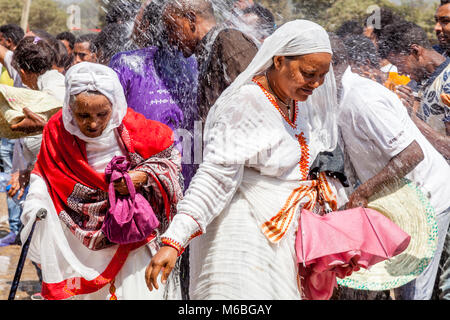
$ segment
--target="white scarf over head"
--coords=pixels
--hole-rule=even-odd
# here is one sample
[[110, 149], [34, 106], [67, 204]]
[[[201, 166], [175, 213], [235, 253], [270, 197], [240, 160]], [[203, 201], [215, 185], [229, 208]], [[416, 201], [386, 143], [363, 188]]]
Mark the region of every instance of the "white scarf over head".
[[[122, 86], [115, 71], [104, 65], [87, 62], [82, 62], [71, 67], [67, 72], [65, 78], [66, 93], [62, 112], [63, 122], [66, 130], [70, 133], [87, 142], [96, 142], [110, 136], [114, 129], [120, 126], [127, 111], [127, 103]], [[109, 122], [99, 138], [90, 138], [84, 135], [79, 128], [74, 118], [70, 105], [70, 97], [88, 91], [97, 91], [104, 95], [111, 103], [112, 109], [112, 114]]]
[[[66, 92], [62, 113], [64, 127], [68, 132], [86, 142], [87, 159], [90, 166], [98, 172], [103, 172], [107, 165], [115, 155], [124, 155], [124, 149], [120, 140], [117, 136], [115, 130], [121, 123], [127, 112], [127, 103], [122, 86], [115, 71], [104, 65], [86, 62], [82, 62], [73, 66], [67, 71], [65, 80]], [[70, 103], [70, 97], [88, 91], [97, 91], [104, 95], [111, 103], [112, 111], [110, 120], [100, 137], [91, 138], [84, 135], [79, 128], [74, 118]]]
[[[262, 74], [271, 67], [275, 56], [298, 56], [316, 53], [332, 53], [330, 41], [326, 30], [316, 23], [305, 20], [295, 20], [284, 24], [275, 31], [271, 36], [266, 39], [250, 64], [221, 95], [209, 113], [205, 130], [209, 130], [208, 125], [214, 124], [219, 119], [229, 110], [230, 99], [237, 93], [242, 86], [251, 82], [254, 76]], [[304, 102], [299, 102], [299, 107], [305, 110], [307, 119], [303, 119], [311, 126], [310, 143], [316, 145], [321, 151], [331, 151], [336, 148], [338, 135], [337, 130], [336, 117], [337, 103], [336, 84], [333, 70], [330, 65], [330, 72], [326, 75], [324, 83]]]

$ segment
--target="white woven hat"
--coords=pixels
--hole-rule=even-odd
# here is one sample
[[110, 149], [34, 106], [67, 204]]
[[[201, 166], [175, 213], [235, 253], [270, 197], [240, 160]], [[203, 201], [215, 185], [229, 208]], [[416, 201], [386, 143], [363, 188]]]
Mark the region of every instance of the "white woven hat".
[[396, 224], [403, 230], [411, 236], [411, 241], [407, 249], [397, 256], [372, 266], [369, 270], [363, 269], [344, 279], [337, 279], [338, 284], [352, 289], [379, 291], [387, 290], [399, 287], [413, 280], [419, 276], [430, 263], [435, 253], [437, 245], [438, 231], [435, 211], [422, 191], [415, 185], [411, 182], [405, 179], [392, 191], [385, 191], [371, 198], [368, 207], [377, 211], [383, 214]]

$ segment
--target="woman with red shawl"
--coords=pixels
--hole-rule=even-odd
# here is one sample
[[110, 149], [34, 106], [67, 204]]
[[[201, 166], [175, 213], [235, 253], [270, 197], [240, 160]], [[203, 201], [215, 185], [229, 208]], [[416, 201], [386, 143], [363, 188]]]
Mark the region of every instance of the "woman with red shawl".
[[[160, 246], [159, 234], [165, 231], [173, 217], [177, 203], [182, 197], [181, 156], [174, 146], [173, 132], [162, 123], [146, 119], [143, 115], [128, 109], [122, 87], [115, 72], [106, 66], [85, 62], [73, 66], [66, 74], [66, 92], [64, 105], [61, 111], [51, 118], [44, 130], [42, 144], [36, 165], [31, 177], [30, 189], [24, 207], [22, 218], [25, 227], [21, 235], [23, 244], [29, 234], [39, 209], [44, 208], [48, 211], [45, 219], [37, 221], [29, 252], [29, 258], [42, 266], [43, 277], [42, 294], [45, 299], [65, 299], [74, 297], [84, 299], [180, 299], [179, 277], [177, 273], [165, 283], [163, 292], [149, 292], [145, 284], [145, 268]], [[120, 244], [112, 243], [101, 230], [109, 207], [108, 198], [108, 182], [105, 175], [105, 169], [114, 156], [125, 156], [131, 164], [131, 169], [128, 173], [137, 191], [147, 199], [161, 224], [147, 239], [136, 243]], [[125, 196], [128, 192], [125, 182], [119, 181], [114, 184], [115, 192]]]

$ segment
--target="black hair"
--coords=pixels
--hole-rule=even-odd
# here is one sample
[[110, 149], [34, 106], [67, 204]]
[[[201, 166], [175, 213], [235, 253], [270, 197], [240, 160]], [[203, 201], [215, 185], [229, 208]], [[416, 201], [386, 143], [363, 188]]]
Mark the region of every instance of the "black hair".
[[255, 3], [255, 4], [251, 6], [246, 8], [242, 11], [244, 15], [245, 14], [255, 14], [258, 18], [259, 22], [259, 26], [265, 31], [271, 34], [274, 32], [276, 27], [275, 20], [273, 13], [267, 8], [263, 6], [258, 3]]
[[141, 5], [140, 1], [136, 0], [117, 0], [112, 2], [111, 0], [112, 4], [107, 11], [105, 19], [106, 23], [107, 24], [124, 23], [134, 19], [133, 18], [137, 15]]
[[142, 19], [143, 24], [145, 24], [145, 33], [144, 35], [148, 45], [152, 45], [160, 47], [166, 44], [167, 40], [167, 35], [165, 29], [162, 25], [162, 15], [164, 8], [164, 4], [168, 1], [164, 0], [153, 0], [145, 7]]
[[212, 1], [208, 0], [190, 0], [192, 1], [184, 0], [168, 0], [164, 7], [175, 13], [175, 14], [188, 17], [188, 12], [191, 11], [207, 20], [215, 19], [215, 13]]
[[54, 49], [56, 53], [56, 59], [55, 64], [58, 68], [62, 68], [65, 70], [69, 70], [67, 69], [71, 66], [73, 59], [73, 55], [69, 54], [66, 47], [62, 41], [58, 40], [56, 38], [50, 43]]
[[56, 57], [55, 51], [47, 41], [38, 37], [31, 36], [27, 36], [19, 42], [13, 54], [12, 65], [17, 70], [23, 69], [25, 71], [31, 73], [43, 74], [47, 71], [52, 69]]
[[440, 6], [442, 6], [450, 3], [450, 0], [441, 0]]
[[374, 26], [374, 28], [373, 32], [377, 39], [379, 39], [381, 35], [383, 29], [388, 25], [402, 21], [406, 21], [403, 18], [396, 14], [390, 9], [383, 7], [381, 7], [379, 13], [377, 13], [374, 11], [370, 14], [365, 17], [364, 22], [364, 26], [367, 27], [369, 18], [373, 16], [375, 14], [379, 14], [380, 22], [379, 20], [380, 24], [379, 26]]
[[57, 35], [56, 38], [58, 40], [65, 40], [69, 43], [69, 47], [73, 50], [76, 39], [75, 35], [70, 32], [66, 31], [67, 32], [62, 32]]
[[54, 51], [54, 59], [53, 63], [56, 67], [61, 68], [67, 70], [70, 66], [72, 62], [72, 56], [68, 54], [67, 50], [63, 43], [54, 36], [44, 30], [38, 30], [32, 30], [33, 34], [45, 41], [51, 46]]
[[24, 33], [23, 29], [19, 26], [14, 24], [8, 24], [0, 26], [0, 31], [3, 35], [5, 39], [9, 39], [14, 45], [17, 45], [22, 38], [24, 37]]
[[336, 35], [342, 38], [343, 38], [349, 35], [359, 35], [363, 34], [364, 30], [361, 22], [360, 22], [356, 20], [348, 20], [350, 21], [345, 21], [336, 31]]
[[343, 42], [346, 48], [348, 60], [348, 62], [358, 65], [366, 65], [369, 63], [371, 67], [379, 68], [380, 60], [377, 49], [373, 43], [370, 39], [362, 35], [350, 35], [343, 39]]
[[96, 53], [97, 51], [97, 49], [95, 45], [95, 40], [97, 36], [97, 34], [91, 33], [87, 34], [80, 35], [75, 41], [75, 44], [79, 43], [88, 42], [89, 44], [89, 49], [92, 53]]
[[341, 37], [336, 34], [332, 33], [329, 33], [329, 37], [333, 53], [332, 62], [334, 67], [335, 66], [344, 64], [348, 65], [348, 59], [347, 48], [344, 43]]
[[45, 40], [54, 39], [55, 37], [51, 34], [46, 31], [41, 29], [36, 29], [38, 30], [32, 30], [32, 33], [40, 38], [45, 39]]
[[415, 44], [427, 49], [431, 49], [431, 45], [426, 33], [423, 28], [414, 23], [406, 21], [392, 24], [385, 27], [382, 32], [379, 43], [379, 49], [381, 57], [387, 57], [390, 53], [399, 54], [399, 53], [410, 54], [411, 50], [411, 46]]
[[94, 41], [94, 45], [98, 53], [100, 53], [99, 60], [100, 63], [105, 64], [109, 63], [109, 61], [116, 53], [129, 50], [134, 49], [129, 39], [129, 35], [131, 31], [129, 26], [126, 24], [112, 23], [114, 24], [108, 24], [97, 36]]

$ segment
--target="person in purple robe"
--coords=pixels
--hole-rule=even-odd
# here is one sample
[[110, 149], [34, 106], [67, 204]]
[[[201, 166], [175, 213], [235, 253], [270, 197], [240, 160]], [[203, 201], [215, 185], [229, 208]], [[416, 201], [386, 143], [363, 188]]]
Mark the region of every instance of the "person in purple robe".
[[[196, 104], [197, 96], [197, 63], [195, 57], [187, 58], [174, 48], [168, 46], [165, 37], [163, 28], [159, 27], [159, 16], [161, 8], [156, 1], [152, 1], [146, 8], [140, 22], [147, 26], [145, 33], [147, 42], [147, 46], [141, 49], [131, 51], [121, 52], [113, 56], [109, 65], [118, 75], [124, 90], [128, 105], [133, 110], [142, 114], [147, 118], [161, 122], [169, 126], [176, 134], [177, 146], [183, 154], [183, 167], [184, 185], [186, 190], [198, 166], [194, 162], [193, 151], [194, 122], [197, 118]], [[182, 145], [187, 149], [192, 150], [183, 150]], [[184, 139], [191, 139], [191, 141], [184, 141]]]

